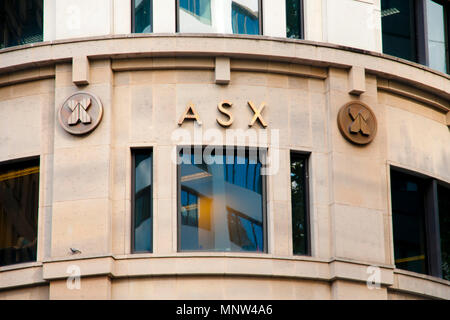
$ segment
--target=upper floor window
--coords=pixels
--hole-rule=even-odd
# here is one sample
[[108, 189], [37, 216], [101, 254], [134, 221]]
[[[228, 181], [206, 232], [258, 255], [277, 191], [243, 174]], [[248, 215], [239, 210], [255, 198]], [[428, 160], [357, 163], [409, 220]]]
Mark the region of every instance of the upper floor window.
[[183, 147], [179, 152], [178, 183], [178, 248], [182, 251], [239, 251], [266, 252], [266, 219], [265, 176], [261, 174], [262, 164], [257, 154], [265, 156], [265, 150], [232, 148], [223, 152], [220, 147], [221, 154], [215, 149], [209, 151], [200, 147]]
[[403, 269], [420, 273], [428, 274], [450, 280], [450, 186], [437, 180], [392, 168], [391, 173], [391, 192], [395, 264], [397, 268]]
[[133, 17], [132, 21], [132, 33], [150, 33], [153, 31], [152, 18], [152, 0], [132, 0], [132, 12], [133, 10], [132, 17]]
[[448, 47], [449, 43], [449, 27], [448, 20], [450, 9], [450, 1], [444, 0], [382, 0], [381, 4], [383, 52], [392, 55], [412, 61], [420, 63], [442, 72], [450, 72]]
[[0, 49], [2, 48], [31, 43], [43, 41], [43, 0], [2, 0], [0, 3]]
[[39, 159], [34, 160], [23, 161], [5, 164], [0, 164], [0, 266], [27, 262], [36, 261], [37, 243], [38, 210], [39, 200]]
[[223, 33], [246, 34], [261, 34], [261, 0], [177, 0], [177, 31], [188, 33]]
[[302, 39], [304, 38], [303, 29], [303, 0], [286, 0], [286, 30], [287, 38]]

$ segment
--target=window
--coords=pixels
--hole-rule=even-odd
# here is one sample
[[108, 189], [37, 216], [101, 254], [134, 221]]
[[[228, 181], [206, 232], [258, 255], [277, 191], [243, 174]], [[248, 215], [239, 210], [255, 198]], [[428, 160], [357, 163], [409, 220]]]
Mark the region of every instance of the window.
[[0, 266], [36, 261], [39, 194], [39, 159], [22, 161], [5, 164], [0, 164]]
[[133, 19], [132, 20], [132, 33], [150, 33], [153, 31], [152, 18], [152, 0], [132, 0], [132, 11], [133, 11], [132, 15]]
[[306, 255], [310, 254], [309, 227], [308, 204], [308, 169], [307, 165], [308, 159], [306, 155], [295, 152], [291, 152], [291, 196], [292, 218], [293, 251], [294, 255]]
[[43, 0], [2, 0], [0, 3], [0, 49], [7, 47], [20, 45], [43, 41]]
[[287, 38], [302, 39], [304, 38], [303, 29], [303, 0], [286, 0], [286, 30]]
[[438, 202], [439, 221], [440, 239], [441, 259], [442, 269], [442, 277], [445, 279], [450, 281], [450, 187], [446, 187], [442, 184], [439, 184], [437, 188]]
[[449, 32], [448, 34], [449, 26], [445, 24], [448, 19], [448, 15], [450, 11], [450, 6], [448, 1], [446, 6], [443, 1], [441, 2], [427, 0], [426, 3], [427, 37], [426, 35], [428, 54], [427, 59], [429, 63], [427, 64], [432, 68], [444, 72], [450, 72], [448, 68], [448, 40]]
[[235, 0], [231, 1], [213, 0], [177, 0], [177, 28], [178, 32], [202, 33], [249, 34], [261, 34], [261, 18], [260, 14], [261, 0]]
[[391, 168], [391, 194], [393, 223], [395, 264], [397, 268], [403, 269], [420, 273], [428, 274], [450, 280], [449, 266], [450, 224], [450, 185], [427, 177], [419, 176], [401, 169]]
[[219, 148], [213, 149], [211, 153], [207, 152], [208, 148], [194, 147], [183, 147], [178, 152], [178, 247], [180, 251], [239, 251], [266, 252], [265, 187], [265, 180], [261, 172], [262, 167], [261, 156], [265, 156], [265, 150], [228, 148], [225, 153]]
[[152, 196], [153, 189], [152, 186], [152, 151], [147, 149], [137, 149], [132, 151], [133, 180], [132, 184], [133, 188], [132, 193], [133, 223], [133, 227], [132, 252], [152, 252], [153, 234], [153, 219]]
[[450, 73], [448, 48], [449, 38], [449, 27], [448, 20], [450, 9], [450, 2], [446, 0], [381, 0], [382, 32], [383, 52], [395, 56], [423, 64], [442, 72]]

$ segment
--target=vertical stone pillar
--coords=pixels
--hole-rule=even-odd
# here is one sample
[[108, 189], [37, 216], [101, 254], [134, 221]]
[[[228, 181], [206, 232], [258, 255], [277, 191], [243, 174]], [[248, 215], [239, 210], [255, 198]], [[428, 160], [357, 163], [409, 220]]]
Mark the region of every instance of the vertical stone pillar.
[[[377, 93], [377, 81], [375, 76], [366, 74], [365, 81], [366, 90], [358, 97], [349, 94], [348, 70], [330, 68], [327, 83], [327, 93], [330, 122], [330, 136], [332, 164], [332, 177], [330, 181], [331, 195], [330, 204], [332, 256], [337, 258], [352, 259], [377, 264], [389, 264], [389, 230], [386, 226], [388, 222], [386, 216], [388, 212], [387, 202], [387, 185], [386, 146], [384, 108], [378, 104]], [[338, 129], [337, 120], [338, 113], [341, 107], [351, 101], [361, 101], [370, 107], [377, 118], [378, 128], [375, 138], [370, 144], [362, 146], [353, 144], [345, 139]]]
[[[103, 60], [90, 63], [90, 80], [89, 85], [77, 87], [72, 81], [72, 64], [60, 64], [56, 65], [55, 90], [55, 117], [57, 117], [59, 108], [70, 95], [79, 91], [85, 91], [95, 95], [100, 99], [103, 105], [103, 119], [95, 130], [85, 135], [75, 136], [65, 131], [55, 118], [54, 139], [53, 200], [51, 254], [52, 259], [75, 258], [69, 248], [74, 248], [82, 252], [75, 256], [81, 259], [88, 256], [103, 256], [111, 253], [111, 225], [112, 195], [111, 178], [112, 120], [112, 75], [111, 64], [109, 60]], [[95, 279], [96, 283], [89, 291], [89, 298], [109, 298], [110, 285], [107, 277]], [[63, 285], [59, 282], [50, 282], [50, 299], [65, 296]], [[81, 290], [73, 290], [69, 293], [71, 298], [76, 298], [76, 294], [83, 294]], [[83, 269], [80, 274], [83, 278]], [[75, 259], [73, 265], [77, 264]]]

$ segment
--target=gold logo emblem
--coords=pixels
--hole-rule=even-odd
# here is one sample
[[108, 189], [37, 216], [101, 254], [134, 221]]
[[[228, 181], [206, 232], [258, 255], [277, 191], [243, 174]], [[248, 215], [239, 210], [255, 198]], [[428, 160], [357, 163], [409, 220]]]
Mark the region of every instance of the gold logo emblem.
[[360, 145], [364, 145], [370, 143], [375, 137], [377, 129], [377, 123], [375, 115], [369, 107], [363, 103], [358, 101], [354, 101], [348, 103], [341, 108], [338, 115], [338, 126], [340, 131], [345, 138], [351, 142]]
[[59, 111], [59, 121], [62, 127], [68, 132], [75, 135], [80, 135], [88, 133], [95, 129], [97, 127], [101, 120], [103, 112], [103, 108], [99, 99], [90, 93], [82, 92], [78, 92], [66, 99]]

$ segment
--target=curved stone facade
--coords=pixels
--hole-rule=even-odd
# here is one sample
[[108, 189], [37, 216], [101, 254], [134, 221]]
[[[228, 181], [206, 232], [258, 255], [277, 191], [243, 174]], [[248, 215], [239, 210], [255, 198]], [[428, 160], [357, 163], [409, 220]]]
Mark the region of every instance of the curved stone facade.
[[[328, 44], [259, 36], [183, 35], [159, 35], [114, 36], [57, 41], [0, 50], [0, 162], [34, 156], [40, 157], [38, 244], [37, 262], [0, 267], [0, 298], [211, 299], [388, 299], [427, 298], [450, 299], [450, 281], [394, 268], [390, 188], [390, 166], [407, 169], [450, 183], [450, 77], [420, 65], [376, 53]], [[213, 129], [224, 134], [226, 129], [216, 121], [225, 117], [216, 107], [224, 100], [231, 102], [234, 121], [228, 129], [246, 129], [254, 114], [247, 104], [251, 100], [256, 107], [265, 104], [261, 115], [267, 123], [266, 129], [257, 122], [254, 127], [257, 132], [276, 130], [280, 139], [257, 144], [278, 156], [277, 172], [267, 177], [267, 253], [204, 252], [200, 253], [177, 252], [177, 166], [171, 159], [172, 151], [179, 143], [173, 139], [173, 132], [180, 128], [178, 121], [191, 102], [201, 119], [203, 132]], [[153, 254], [131, 254], [132, 170], [131, 149], [151, 146], [153, 153]], [[291, 150], [309, 153], [309, 207], [311, 238], [311, 256], [293, 256], [289, 157]], [[80, 90], [98, 96], [103, 105], [103, 117], [98, 127], [88, 135], [75, 136], [65, 131], [58, 122], [58, 111], [67, 98]], [[341, 135], [337, 121], [340, 108], [351, 101], [362, 102], [373, 110], [377, 123], [376, 137], [366, 146], [353, 145]], [[81, 290], [71, 290], [67, 288], [68, 267], [77, 265], [81, 272]], [[379, 267], [381, 288], [370, 289], [367, 285], [369, 266]], [[194, 136], [194, 121], [186, 121], [181, 127]], [[208, 137], [202, 134], [196, 144], [209, 144]], [[72, 255], [70, 248], [77, 248], [81, 253]]]

